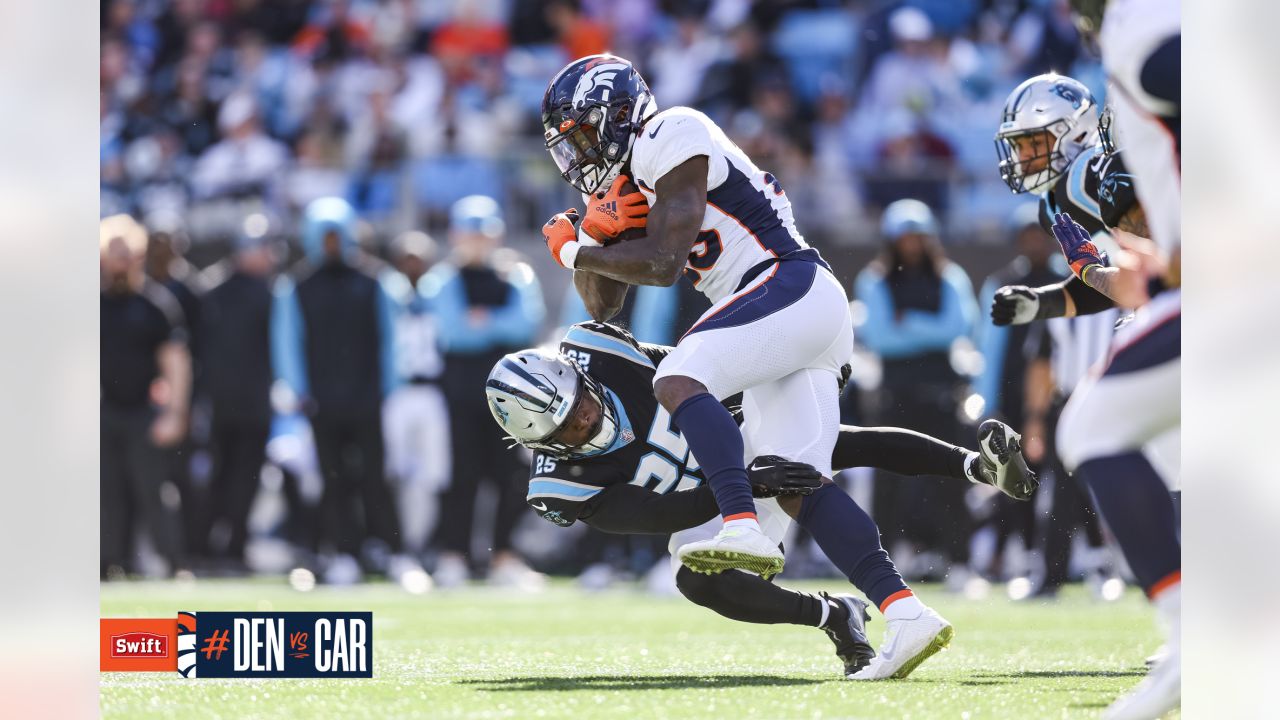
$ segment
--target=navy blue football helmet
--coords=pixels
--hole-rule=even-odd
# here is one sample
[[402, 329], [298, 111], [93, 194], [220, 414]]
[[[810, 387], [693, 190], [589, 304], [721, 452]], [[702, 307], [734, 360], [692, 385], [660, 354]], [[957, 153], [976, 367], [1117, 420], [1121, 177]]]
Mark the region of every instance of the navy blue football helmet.
[[578, 59], [563, 69], [552, 79], [544, 96], [541, 115], [545, 133], [545, 142], [564, 179], [585, 195], [609, 186], [627, 161], [634, 140], [644, 122], [657, 112], [656, 104], [645, 81], [629, 61], [612, 55], [594, 55]]

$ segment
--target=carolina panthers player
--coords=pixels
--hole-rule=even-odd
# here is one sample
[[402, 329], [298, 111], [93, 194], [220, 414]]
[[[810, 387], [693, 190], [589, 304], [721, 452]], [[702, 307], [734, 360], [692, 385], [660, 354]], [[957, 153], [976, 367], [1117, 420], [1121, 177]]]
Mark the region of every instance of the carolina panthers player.
[[[700, 461], [724, 521], [718, 533], [686, 543], [675, 554], [692, 570], [708, 573], [737, 568], [772, 576], [784, 567], [779, 539], [761, 527], [753, 501], [744, 458], [772, 454], [811, 465], [827, 476], [839, 425], [835, 377], [854, 349], [847, 294], [816, 250], [809, 247], [795, 227], [789, 201], [776, 177], [760, 169], [704, 114], [682, 106], [659, 111], [646, 83], [629, 61], [609, 55], [584, 57], [568, 65], [550, 83], [541, 106], [546, 144], [565, 180], [591, 198], [580, 223], [587, 234], [606, 241], [603, 246], [578, 234], [576, 210], [555, 215], [542, 229], [552, 256], [564, 267], [575, 269], [574, 283], [593, 318], [606, 321], [618, 310], [630, 284], [670, 286], [683, 274], [713, 303], [657, 367], [653, 391]], [[721, 400], [743, 392], [743, 426], [741, 432]], [[622, 230], [644, 227], [644, 237], [616, 243]], [[909, 602], [902, 610], [917, 618], [925, 608]], [[628, 175], [639, 192], [623, 193]], [[842, 522], [833, 516], [812, 522]]]
[[[491, 413], [512, 439], [535, 451], [527, 502], [543, 517], [565, 527], [579, 519], [603, 531], [623, 533], [672, 533], [672, 553], [690, 537], [703, 536], [720, 525], [715, 498], [687, 442], [649, 390], [657, 368], [673, 349], [640, 343], [622, 329], [607, 324], [585, 323], [570, 327], [556, 355], [531, 349], [506, 356], [491, 371], [486, 388]], [[950, 638], [950, 627], [939, 636], [937, 615], [928, 610], [915, 620], [894, 619], [895, 600], [913, 597], [879, 543], [879, 531], [857, 504], [810, 466], [767, 455], [750, 463], [749, 478], [761, 520], [780, 536], [794, 516], [845, 573], [891, 619], [882, 655], [863, 668], [874, 654], [865, 639], [863, 602], [851, 596], [801, 593], [781, 588], [752, 573], [731, 571], [705, 575], [675, 563], [677, 586], [690, 600], [731, 618], [747, 622], [813, 625], [826, 629], [845, 665], [845, 675], [857, 679], [904, 677]], [[871, 464], [904, 474], [937, 474], [994, 485], [1017, 499], [1028, 499], [1038, 483], [1021, 456], [1017, 435], [1005, 424], [989, 420], [979, 429], [980, 452], [972, 452], [904, 429], [842, 427], [831, 463], [839, 468]], [[840, 524], [811, 522], [826, 513], [842, 519]]]
[[[1055, 215], [1068, 211], [1093, 235], [1115, 226], [1143, 236], [1147, 227], [1140, 207], [1136, 207], [1132, 178], [1125, 169], [1121, 153], [1109, 147], [1109, 135], [1099, 127], [1099, 114], [1095, 98], [1085, 86], [1072, 78], [1051, 73], [1030, 78], [1015, 88], [1006, 101], [996, 139], [1000, 176], [1014, 193], [1032, 192], [1040, 195], [1040, 224], [1051, 235]], [[1073, 275], [1064, 281], [1037, 288], [1015, 285], [997, 289], [990, 312], [995, 325], [1023, 324], [1034, 320], [1092, 314], [1114, 307], [1114, 302]], [[1108, 207], [1124, 209], [1113, 217], [1104, 217], [1101, 195], [1114, 195]]]
[[[1019, 323], [1047, 317], [1078, 315], [1110, 304], [1138, 308], [1135, 319], [1117, 332], [1105, 366], [1077, 387], [1063, 413], [1057, 434], [1063, 464], [1088, 488], [1141, 586], [1156, 606], [1170, 633], [1164, 656], [1138, 690], [1117, 702], [1110, 711], [1112, 718], [1153, 717], [1176, 705], [1180, 694], [1180, 550], [1176, 517], [1166, 484], [1143, 450], [1150, 442], [1177, 429], [1180, 424], [1180, 309], [1176, 251], [1168, 264], [1160, 254], [1147, 249], [1147, 213], [1141, 202], [1142, 181], [1118, 166], [1119, 153], [1111, 153], [1080, 169], [1081, 176], [1064, 178], [1074, 208], [1057, 204], [1053, 195], [1046, 195], [1042, 221], [1053, 214], [1049, 228], [1061, 245], [1074, 275], [1064, 284], [1037, 289], [1010, 286], [996, 292], [991, 315], [997, 324]], [[1126, 242], [1123, 265], [1114, 267], [1092, 241], [1098, 232], [1117, 229]], [[1019, 123], [1018, 113], [1034, 110], [1035, 104], [1018, 106], [1016, 89], [1009, 102], [1002, 126]], [[1001, 169], [1021, 166], [1003, 154]]]

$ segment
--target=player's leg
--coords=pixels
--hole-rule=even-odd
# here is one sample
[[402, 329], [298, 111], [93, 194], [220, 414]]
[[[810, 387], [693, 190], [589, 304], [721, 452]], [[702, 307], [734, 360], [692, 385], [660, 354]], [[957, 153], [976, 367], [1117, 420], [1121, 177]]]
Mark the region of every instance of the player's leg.
[[[880, 531], [867, 513], [839, 487], [829, 482], [809, 496], [779, 500], [779, 505], [798, 520], [842, 573], [879, 608], [889, 622], [883, 652], [865, 669], [855, 674], [860, 680], [906, 676], [925, 659], [947, 645], [953, 633], [951, 625], [921, 603], [905, 583], [880, 542]], [[830, 456], [839, 428], [839, 417], [836, 376], [832, 369], [806, 369], [743, 393], [743, 432], [754, 453], [779, 455], [788, 459], [811, 464], [828, 477], [831, 473]]]
[[1174, 503], [1163, 478], [1142, 450], [1146, 444], [1180, 424], [1180, 317], [1176, 311], [1161, 313], [1159, 298], [1139, 313], [1138, 319], [1119, 334], [1110, 360], [1104, 372], [1079, 386], [1065, 408], [1058, 432], [1058, 443], [1065, 464], [1094, 496], [1098, 512], [1110, 528], [1131, 569], [1155, 607], [1167, 631], [1166, 654], [1136, 689], [1109, 707], [1108, 718], [1155, 717], [1176, 706], [1180, 698], [1180, 544]]
[[681, 565], [676, 574], [677, 589], [689, 600], [730, 619], [755, 624], [791, 624], [821, 628], [835, 644], [846, 675], [858, 672], [869, 663], [875, 652], [866, 635], [865, 624], [868, 618], [865, 601], [851, 595], [832, 595], [824, 592], [813, 594], [781, 587], [755, 574], [734, 570], [708, 575], [694, 572]]
[[684, 435], [694, 456], [698, 458], [727, 523], [716, 541], [681, 549], [679, 555], [694, 570], [713, 573], [728, 566], [772, 574], [782, 568], [782, 556], [764, 542], [753, 510], [745, 466], [744, 445], [731, 415], [718, 401], [749, 388], [778, 379], [794, 371], [828, 362], [826, 355], [839, 355], [836, 370], [852, 353], [852, 330], [843, 289], [822, 266], [806, 262], [780, 262], [764, 275], [709, 309], [661, 364], [655, 377], [655, 394]]

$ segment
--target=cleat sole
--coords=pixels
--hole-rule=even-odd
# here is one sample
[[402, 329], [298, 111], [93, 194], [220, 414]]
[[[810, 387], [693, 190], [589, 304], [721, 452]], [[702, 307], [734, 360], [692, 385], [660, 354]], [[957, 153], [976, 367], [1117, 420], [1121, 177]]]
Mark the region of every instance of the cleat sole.
[[949, 646], [954, 634], [954, 627], [946, 624], [924, 649], [905, 663], [889, 677], [896, 679], [902, 679], [907, 677], [921, 664], [930, 657]]
[[708, 575], [736, 569], [758, 574], [766, 580], [781, 572], [785, 563], [784, 558], [753, 555], [729, 551], [691, 551], [680, 558], [681, 562], [692, 571]]

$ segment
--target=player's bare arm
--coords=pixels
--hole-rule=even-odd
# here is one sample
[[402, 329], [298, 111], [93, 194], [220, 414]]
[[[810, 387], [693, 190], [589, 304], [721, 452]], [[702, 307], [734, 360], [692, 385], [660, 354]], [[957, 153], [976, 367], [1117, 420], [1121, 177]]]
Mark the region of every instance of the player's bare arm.
[[588, 271], [628, 284], [671, 286], [678, 280], [700, 230], [706, 207], [708, 166], [708, 156], [701, 155], [690, 158], [670, 171], [657, 181], [655, 188], [656, 199], [649, 212], [646, 237], [628, 242], [621, 242], [605, 247], [582, 247], [577, 256], [575, 269]]
[[591, 318], [600, 322], [605, 322], [617, 315], [622, 309], [628, 289], [628, 284], [594, 273], [578, 270], [573, 277], [575, 288]]

